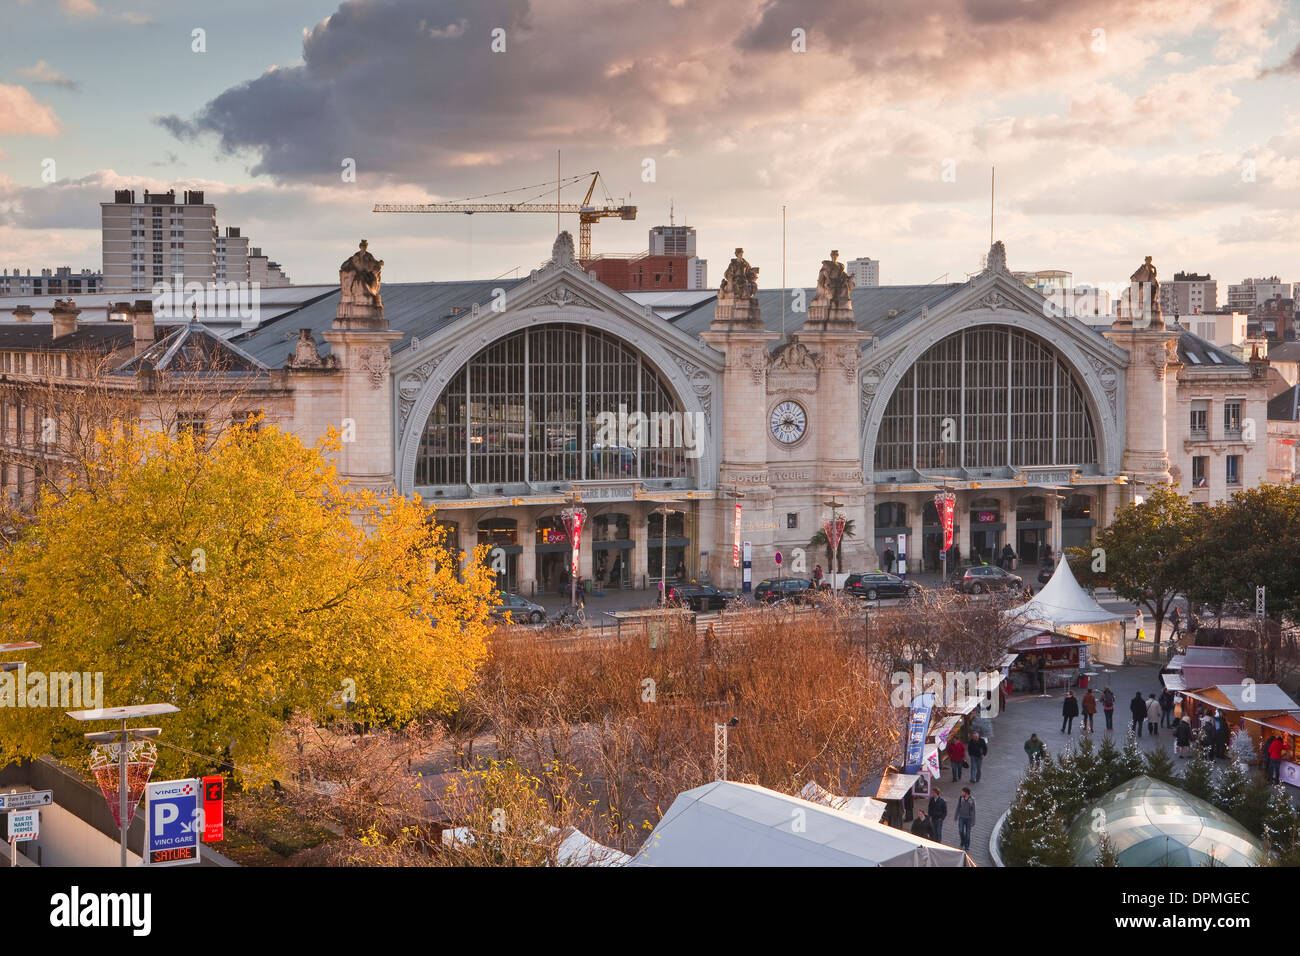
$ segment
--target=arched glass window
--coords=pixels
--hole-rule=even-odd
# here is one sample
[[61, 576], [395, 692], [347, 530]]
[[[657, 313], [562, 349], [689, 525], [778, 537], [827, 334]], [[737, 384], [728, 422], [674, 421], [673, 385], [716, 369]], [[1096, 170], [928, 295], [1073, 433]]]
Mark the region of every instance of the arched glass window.
[[877, 437], [874, 459], [875, 471], [930, 470], [991, 467], [1060, 465], [1085, 466], [1098, 464], [1095, 430], [1081, 383], [1058, 353], [1040, 338], [1022, 330], [999, 326], [983, 326], [952, 334], [936, 343], [906, 372], [888, 403]]
[[880, 528], [908, 527], [906, 503], [900, 502], [884, 502], [876, 505], [875, 510], [875, 527]]
[[702, 424], [686, 414], [655, 367], [623, 341], [601, 330], [553, 323], [515, 332], [485, 347], [460, 369], [435, 402], [422, 436], [415, 471], [415, 485], [444, 485], [692, 477], [703, 439]]

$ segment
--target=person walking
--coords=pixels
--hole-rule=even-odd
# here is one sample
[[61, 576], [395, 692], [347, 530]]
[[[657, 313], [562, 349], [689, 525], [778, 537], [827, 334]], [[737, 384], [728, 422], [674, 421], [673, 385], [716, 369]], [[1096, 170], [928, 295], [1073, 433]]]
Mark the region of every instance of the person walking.
[[1175, 750], [1178, 757], [1183, 758], [1190, 747], [1192, 736], [1192, 732], [1190, 722], [1187, 717], [1183, 717], [1175, 724]]
[[814, 588], [820, 588], [823, 577], [823, 573], [821, 565], [817, 564], [814, 569], [812, 577], [813, 579]]
[[965, 761], [967, 748], [961, 740], [954, 738], [950, 738], [947, 744], [947, 750], [952, 772], [952, 779], [955, 783], [961, 780]]
[[942, 796], [939, 788], [934, 787], [928, 805], [928, 817], [933, 833], [933, 839], [937, 842], [942, 842], [942, 831], [943, 823], [946, 818], [948, 810], [946, 802]]
[[1276, 735], [1270, 739], [1267, 750], [1269, 779], [1273, 783], [1280, 783], [1280, 769], [1283, 753], [1283, 739]]
[[969, 787], [964, 787], [958, 800], [955, 815], [958, 824], [959, 844], [963, 851], [970, 852], [971, 832], [975, 821], [976, 813], [975, 801]]
[[1150, 693], [1146, 706], [1147, 716], [1148, 733], [1154, 736], [1158, 735], [1161, 718], [1161, 706], [1154, 693]]
[[1036, 733], [1031, 733], [1031, 735], [1024, 745], [1024, 749], [1027, 755], [1030, 768], [1035, 768], [1039, 766], [1045, 753], [1045, 745], [1038, 737]]
[[1174, 722], [1173, 716], [1174, 706], [1174, 694], [1170, 689], [1166, 688], [1160, 695], [1158, 699], [1161, 711], [1161, 727], [1172, 727]]
[[1010, 571], [1014, 570], [1017, 557], [1016, 553], [1009, 543], [1004, 545], [1001, 554], [1001, 565], [1004, 570]]
[[1229, 725], [1220, 712], [1216, 710], [1214, 724], [1213, 749], [1213, 756], [1217, 759], [1225, 759], [1227, 746], [1229, 741], [1230, 733]]
[[886, 572], [893, 573], [896, 555], [892, 549], [887, 546], [883, 554], [883, 559]]
[[1102, 707], [1105, 719], [1107, 733], [1113, 731], [1113, 721], [1116, 697], [1111, 689], [1108, 685], [1104, 690], [1102, 696]]
[[1079, 714], [1079, 707], [1077, 698], [1075, 698], [1072, 691], [1068, 691], [1063, 701], [1062, 708], [1063, 721], [1061, 731], [1062, 733], [1071, 734], [1073, 721]]
[[1176, 642], [1181, 630], [1181, 618], [1179, 610], [1175, 605], [1172, 611], [1170, 618], [1172, 636]]
[[924, 809], [917, 809], [916, 819], [911, 822], [910, 832], [914, 835], [922, 837], [926, 839], [935, 840], [934, 829]]
[[1134, 697], [1130, 702], [1130, 711], [1132, 719], [1132, 730], [1139, 739], [1142, 735], [1143, 723], [1147, 715], [1147, 707], [1142, 698], [1140, 691], [1136, 691]]
[[973, 732], [971, 740], [967, 746], [967, 758], [970, 764], [970, 781], [975, 784], [980, 781], [982, 774], [982, 762], [988, 751], [987, 741], [977, 732]]
[[1090, 687], [1085, 694], [1081, 702], [1082, 714], [1081, 727], [1081, 731], [1091, 733], [1094, 729], [1095, 714], [1097, 709], [1097, 703], [1096, 698], [1093, 694]]

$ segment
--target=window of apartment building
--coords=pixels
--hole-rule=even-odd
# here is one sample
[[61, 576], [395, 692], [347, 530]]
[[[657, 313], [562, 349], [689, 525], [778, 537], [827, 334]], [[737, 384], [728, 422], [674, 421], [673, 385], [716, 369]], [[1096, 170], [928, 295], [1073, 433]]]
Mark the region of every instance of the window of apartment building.
[[1208, 459], [1206, 456], [1196, 456], [1192, 458], [1192, 488], [1203, 488], [1207, 486], [1206, 468]]
[[798, 527], [798, 513], [787, 513], [787, 529], [794, 529]]
[[206, 424], [205, 416], [200, 413], [182, 413], [177, 416], [177, 435], [189, 434], [196, 436], [202, 435]]
[[1241, 483], [1241, 455], [1230, 455], [1226, 457], [1226, 483], [1230, 486], [1239, 486]]
[[1209, 399], [1192, 400], [1190, 415], [1190, 429], [1192, 438], [1208, 438], [1208, 429]]
[[1240, 437], [1242, 430], [1242, 399], [1230, 399], [1224, 401], [1224, 429], [1225, 437]]

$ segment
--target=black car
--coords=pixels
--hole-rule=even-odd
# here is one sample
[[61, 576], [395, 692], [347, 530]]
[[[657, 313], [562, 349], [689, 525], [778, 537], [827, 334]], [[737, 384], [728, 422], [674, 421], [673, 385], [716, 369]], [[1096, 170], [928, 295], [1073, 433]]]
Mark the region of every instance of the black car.
[[880, 598], [889, 598], [912, 597], [920, 590], [920, 586], [914, 582], [904, 580], [896, 575], [881, 571], [850, 574], [846, 580], [843, 589], [847, 593], [869, 600], [876, 600]]
[[762, 580], [754, 589], [755, 599], [762, 603], [774, 603], [781, 600], [788, 600], [795, 603], [809, 603], [814, 600], [818, 592], [814, 582], [808, 579], [794, 578]]
[[490, 609], [491, 616], [501, 620], [508, 620], [514, 623], [528, 623], [537, 624], [543, 622], [546, 617], [546, 611], [544, 607], [517, 594], [501, 592], [500, 597], [502, 602]]
[[1024, 587], [1023, 578], [992, 565], [980, 565], [968, 568], [959, 580], [960, 590], [965, 593], [978, 594], [999, 590], [1018, 589]]
[[733, 599], [734, 595], [723, 592], [710, 585], [698, 584], [687, 584], [685, 585], [673, 585], [668, 588], [666, 598], [668, 603], [684, 606], [696, 611], [722, 610], [729, 600]]

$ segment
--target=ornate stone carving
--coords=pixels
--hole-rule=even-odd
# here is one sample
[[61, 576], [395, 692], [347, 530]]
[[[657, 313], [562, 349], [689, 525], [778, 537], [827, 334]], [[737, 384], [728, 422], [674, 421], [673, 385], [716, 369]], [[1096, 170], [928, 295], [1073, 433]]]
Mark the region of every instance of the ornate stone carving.
[[573, 239], [571, 234], [566, 230], [559, 233], [553, 245], [552, 256], [549, 265], [561, 267], [573, 266], [575, 259], [575, 255]]
[[299, 337], [295, 344], [295, 350], [289, 356], [285, 363], [286, 368], [299, 369], [330, 369], [337, 368], [337, 358], [333, 355], [323, 358], [319, 353], [317, 344], [310, 328], [299, 329]]
[[831, 361], [832, 367], [841, 369], [846, 384], [852, 385], [857, 375], [859, 364], [859, 351], [857, 347], [850, 345], [842, 345], [835, 348]]
[[1103, 362], [1095, 356], [1090, 355], [1089, 360], [1100, 381], [1101, 386], [1106, 396], [1109, 406], [1112, 420], [1117, 420], [1117, 397], [1118, 373], [1115, 368]]
[[1009, 302], [999, 293], [995, 291], [982, 297], [978, 302], [981, 307], [993, 310], [998, 310]]
[[984, 273], [1008, 272], [1005, 246], [1001, 240], [992, 243], [986, 261]]
[[768, 354], [766, 348], [762, 346], [748, 346], [740, 351], [737, 356], [737, 365], [751, 370], [751, 379], [754, 385], [762, 385], [767, 370]]
[[821, 360], [819, 356], [813, 353], [804, 345], [798, 342], [789, 342], [771, 353], [770, 365], [773, 370], [804, 371], [817, 371], [821, 365]]
[[808, 317], [804, 328], [814, 331], [835, 328], [857, 328], [853, 315], [851, 295], [854, 288], [854, 279], [838, 259], [838, 251], [833, 249], [828, 260], [823, 260], [819, 273], [814, 297], [808, 308]]
[[1152, 263], [1152, 257], [1148, 255], [1141, 266], [1132, 274], [1130, 288], [1126, 294], [1128, 302], [1123, 321], [1127, 324], [1155, 329], [1164, 329], [1165, 325], [1159, 301], [1159, 284], [1156, 267]]
[[432, 376], [437, 368], [450, 353], [449, 349], [431, 357], [403, 376], [398, 384], [399, 414], [399, 430], [403, 432], [415, 404], [426, 383]]
[[743, 248], [737, 247], [733, 258], [729, 264], [720, 285], [712, 325], [716, 328], [762, 328], [759, 303], [756, 298], [759, 269], [751, 266], [743, 256]]
[[895, 360], [894, 355], [882, 359], [875, 363], [863, 374], [861, 384], [862, 408], [864, 420], [874, 400], [878, 389], [884, 377]]
[[368, 241], [363, 239], [359, 245], [359, 250], [346, 260], [340, 267], [341, 305], [356, 305], [382, 308], [382, 302], [380, 293], [383, 262], [368, 252]]
[[390, 349], [386, 346], [371, 346], [361, 350], [359, 354], [359, 368], [368, 373], [370, 386], [373, 390], [380, 388], [390, 369], [391, 360]]
[[594, 304], [564, 285], [560, 285], [541, 296], [534, 299], [528, 303], [526, 307], [531, 307], [551, 305], [560, 308], [576, 307], [581, 308], [597, 308]]

